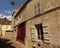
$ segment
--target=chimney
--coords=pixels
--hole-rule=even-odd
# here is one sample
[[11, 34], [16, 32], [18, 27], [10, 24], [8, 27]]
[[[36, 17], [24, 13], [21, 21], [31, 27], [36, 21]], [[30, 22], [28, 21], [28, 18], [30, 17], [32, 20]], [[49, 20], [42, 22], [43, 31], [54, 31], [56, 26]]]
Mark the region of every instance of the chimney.
[[4, 20], [7, 20], [6, 16], [5, 18], [4, 16]]

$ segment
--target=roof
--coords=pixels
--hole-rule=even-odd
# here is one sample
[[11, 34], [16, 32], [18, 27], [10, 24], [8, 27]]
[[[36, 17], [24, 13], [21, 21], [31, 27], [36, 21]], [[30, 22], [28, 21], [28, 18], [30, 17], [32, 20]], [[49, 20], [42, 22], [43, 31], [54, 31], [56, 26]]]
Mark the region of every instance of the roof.
[[10, 21], [6, 18], [0, 18], [0, 24], [5, 25], [11, 25], [11, 21]]

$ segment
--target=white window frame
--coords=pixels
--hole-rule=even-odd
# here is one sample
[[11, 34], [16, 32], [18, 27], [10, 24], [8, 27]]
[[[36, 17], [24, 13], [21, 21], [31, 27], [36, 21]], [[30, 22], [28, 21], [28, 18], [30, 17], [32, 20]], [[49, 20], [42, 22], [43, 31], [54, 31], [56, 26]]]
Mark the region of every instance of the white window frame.
[[37, 3], [36, 3], [34, 7], [35, 13], [36, 15], [40, 13], [40, 6], [39, 2]]

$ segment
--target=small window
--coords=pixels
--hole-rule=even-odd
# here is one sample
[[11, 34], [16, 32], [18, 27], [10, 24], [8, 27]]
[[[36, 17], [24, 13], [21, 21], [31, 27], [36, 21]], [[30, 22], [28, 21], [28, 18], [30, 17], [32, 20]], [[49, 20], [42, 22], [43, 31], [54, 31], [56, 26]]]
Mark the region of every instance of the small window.
[[36, 3], [34, 7], [35, 13], [36, 15], [40, 13], [40, 4], [38, 3]]
[[11, 32], [13, 31], [7, 30], [5, 31], [7, 32]]
[[8, 29], [8, 26], [6, 26], [6, 29]]

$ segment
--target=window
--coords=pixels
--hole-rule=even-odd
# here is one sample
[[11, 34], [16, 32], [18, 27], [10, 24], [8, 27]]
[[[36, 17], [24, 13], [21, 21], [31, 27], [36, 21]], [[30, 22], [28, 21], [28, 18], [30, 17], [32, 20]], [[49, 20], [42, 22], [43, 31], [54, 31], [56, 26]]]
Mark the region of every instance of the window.
[[36, 3], [34, 7], [35, 13], [36, 15], [40, 13], [40, 4], [38, 3]]
[[8, 26], [6, 26], [6, 29], [8, 29]]
[[37, 35], [38, 39], [43, 40], [44, 43], [49, 44], [50, 39], [49, 36], [48, 25], [49, 24], [39, 24], [35, 25], [35, 26], [37, 30], [37, 33], [38, 37]]
[[37, 30], [38, 38], [39, 39], [43, 40], [43, 29], [42, 24], [37, 24], [39, 25], [35, 25]]
[[5, 31], [7, 32], [11, 32], [13, 31], [7, 30]]

